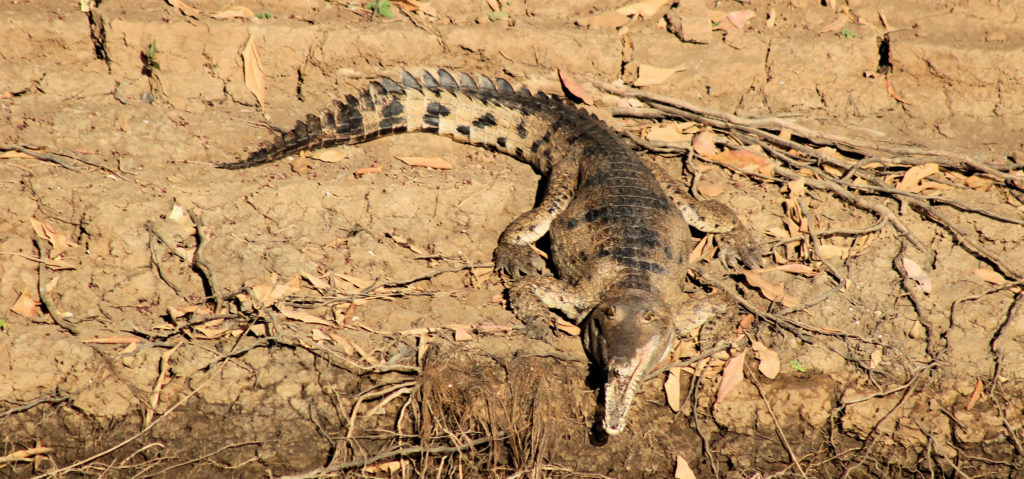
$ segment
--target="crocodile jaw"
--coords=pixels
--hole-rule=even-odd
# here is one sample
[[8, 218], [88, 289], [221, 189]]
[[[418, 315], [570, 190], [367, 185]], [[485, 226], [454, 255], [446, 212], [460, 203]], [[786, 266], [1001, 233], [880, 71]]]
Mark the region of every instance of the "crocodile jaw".
[[604, 387], [604, 393], [605, 411], [602, 425], [605, 432], [610, 435], [617, 435], [624, 430], [628, 413], [632, 402], [646, 375], [667, 356], [671, 345], [671, 334], [666, 334], [653, 337], [637, 351], [635, 355], [620, 361], [614, 360], [609, 363], [607, 370], [608, 378]]

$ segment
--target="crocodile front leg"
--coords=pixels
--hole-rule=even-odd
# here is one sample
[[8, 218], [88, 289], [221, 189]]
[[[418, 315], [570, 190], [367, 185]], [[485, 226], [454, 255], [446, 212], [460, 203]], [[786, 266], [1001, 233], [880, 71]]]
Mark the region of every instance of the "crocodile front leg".
[[762, 265], [759, 243], [752, 232], [729, 207], [715, 200], [698, 201], [687, 192], [681, 182], [671, 177], [657, 164], [644, 159], [644, 163], [654, 174], [656, 179], [679, 210], [687, 224], [702, 232], [716, 234], [721, 256], [730, 267], [736, 267], [741, 263], [750, 268], [756, 268]]
[[543, 260], [535, 254], [530, 246], [547, 233], [553, 220], [567, 207], [575, 193], [578, 181], [578, 162], [574, 160], [563, 160], [555, 165], [550, 172], [547, 188], [539, 206], [521, 215], [506, 228], [500, 237], [494, 253], [495, 269], [505, 272], [514, 278], [522, 276], [539, 275], [545, 266]]

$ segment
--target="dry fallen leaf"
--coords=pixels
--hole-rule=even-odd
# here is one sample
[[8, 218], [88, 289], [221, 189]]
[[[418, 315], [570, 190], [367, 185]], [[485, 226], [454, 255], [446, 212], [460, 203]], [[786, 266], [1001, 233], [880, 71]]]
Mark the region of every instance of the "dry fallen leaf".
[[940, 169], [938, 163], [927, 163], [909, 168], [904, 174], [902, 179], [895, 187], [901, 191], [918, 192], [924, 189], [921, 183], [923, 179], [933, 174], [939, 173]]
[[59, 257], [67, 250], [79, 246], [70, 240], [67, 235], [58, 232], [53, 228], [47, 224], [34, 218], [29, 219], [37, 236], [46, 240], [50, 243], [51, 247], [48, 255], [50, 259], [55, 259]]
[[571, 75], [560, 67], [557, 71], [562, 84], [565, 89], [568, 93], [587, 105], [594, 105], [593, 97], [579, 85]]
[[374, 284], [374, 281], [340, 273], [335, 273], [335, 276], [353, 285], [359, 289], [364, 289]]
[[973, 270], [973, 274], [985, 281], [992, 284], [999, 285], [1003, 284], [1006, 280], [1001, 274], [990, 269], [984, 269], [981, 268]]
[[964, 179], [964, 183], [969, 187], [976, 190], [985, 192], [990, 190], [993, 187], [994, 183], [992, 179], [979, 175], [972, 175]]
[[724, 184], [714, 183], [702, 183], [697, 186], [697, 190], [703, 195], [709, 198], [713, 198], [722, 195], [726, 191], [726, 187]]
[[305, 310], [289, 307], [282, 304], [276, 304], [275, 307], [285, 318], [299, 321], [305, 323], [314, 324], [318, 324], [326, 326], [334, 326], [336, 325], [320, 316], [310, 313]]
[[668, 68], [657, 67], [645, 64], [640, 64], [637, 78], [633, 84], [636, 87], [641, 87], [659, 84], [665, 81], [675, 73], [688, 69], [684, 65]]
[[465, 325], [448, 325], [454, 332], [454, 338], [456, 342], [469, 341], [473, 339], [473, 335], [469, 326]]
[[745, 150], [732, 150], [726, 149], [719, 153], [714, 155], [708, 156], [708, 159], [731, 165], [746, 171], [760, 170], [763, 167], [770, 166], [770, 162], [765, 158], [753, 152]]
[[873, 369], [877, 368], [880, 364], [882, 359], [883, 349], [881, 345], [876, 345], [871, 354], [870, 355], [868, 369]]
[[766, 280], [758, 273], [751, 271], [744, 271], [744, 275], [745, 279], [750, 286], [758, 289], [765, 298], [782, 304], [787, 307], [792, 307], [800, 304], [798, 299], [786, 293], [783, 284], [777, 284]]
[[743, 29], [747, 22], [755, 16], [755, 13], [751, 10], [742, 10], [739, 11], [728, 13], [719, 23], [715, 29], [722, 30], [728, 33], [734, 31], [738, 31]]
[[311, 169], [312, 167], [307, 155], [300, 155], [293, 160], [290, 164], [290, 168], [293, 172], [300, 173], [307, 170]]
[[702, 156], [709, 157], [714, 156], [717, 152], [714, 141], [716, 136], [714, 132], [709, 130], [706, 130], [694, 135], [692, 142], [692, 146], [695, 152]]
[[909, 105], [910, 103], [897, 94], [894, 88], [888, 80], [887, 78], [883, 78], [883, 83], [886, 89], [890, 96], [899, 102], [904, 103]]
[[716, 394], [716, 403], [720, 402], [739, 384], [743, 381], [744, 377], [743, 368], [746, 353], [745, 349], [736, 356], [731, 357], [723, 367], [722, 378]]
[[639, 15], [645, 18], [651, 18], [664, 6], [670, 2], [670, 0], [645, 0], [640, 2], [629, 4], [615, 10], [618, 14], [631, 16], [634, 15]]
[[242, 51], [243, 64], [244, 82], [249, 91], [253, 93], [257, 100], [260, 107], [263, 108], [265, 104], [265, 72], [255, 45], [255, 38], [251, 33]]
[[367, 167], [358, 169], [354, 172], [356, 177], [361, 177], [367, 174], [374, 173], [378, 173], [382, 171], [381, 167], [375, 167]]
[[244, 6], [238, 6], [236, 5], [211, 15], [211, 18], [218, 19], [230, 19], [239, 18], [246, 19], [255, 17], [255, 13], [250, 9]]
[[772, 269], [789, 273], [798, 274], [810, 277], [815, 276], [819, 273], [811, 267], [801, 263], [788, 263], [776, 266]]
[[14, 304], [9, 310], [26, 318], [32, 318], [35, 314], [35, 308], [40, 304], [31, 297], [31, 288], [25, 288]]
[[684, 142], [690, 139], [691, 135], [683, 133], [680, 125], [676, 123], [670, 123], [666, 124], [659, 124], [646, 131], [645, 138], [650, 141], [673, 142]]
[[752, 341], [751, 347], [755, 352], [755, 356], [759, 362], [758, 370], [766, 377], [770, 379], [774, 379], [780, 371], [780, 361], [778, 353], [772, 350], [759, 341]]
[[680, 455], [676, 455], [676, 465], [674, 473], [673, 479], [696, 479], [696, 475], [692, 470], [684, 457]]
[[452, 169], [454, 165], [439, 157], [395, 157], [410, 166], [426, 167], [444, 170]]
[[929, 294], [932, 289], [932, 281], [927, 273], [915, 262], [909, 258], [905, 257], [902, 257], [902, 264], [909, 278], [917, 282], [922, 292]]
[[966, 406], [966, 410], [970, 411], [981, 397], [984, 387], [984, 385], [980, 378], [979, 378], [972, 393], [968, 402]]
[[681, 368], [676, 367], [669, 369], [668, 375], [664, 383], [664, 389], [667, 403], [673, 412], [679, 412], [681, 403], [680, 387], [681, 385]]

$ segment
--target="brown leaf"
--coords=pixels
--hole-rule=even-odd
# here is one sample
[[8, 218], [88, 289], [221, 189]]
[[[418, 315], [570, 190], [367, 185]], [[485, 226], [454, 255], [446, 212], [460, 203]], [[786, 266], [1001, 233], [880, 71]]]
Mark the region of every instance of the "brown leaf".
[[557, 71], [562, 84], [568, 93], [587, 105], [594, 105], [594, 101], [592, 96], [578, 84], [570, 74], [563, 69], [559, 68]]
[[307, 170], [311, 169], [312, 167], [307, 155], [299, 155], [290, 163], [290, 168], [293, 172], [300, 173]]
[[714, 132], [709, 130], [699, 132], [693, 137], [692, 146], [695, 152], [704, 157], [710, 157], [715, 155], [717, 151], [714, 141], [716, 136]]
[[691, 135], [682, 132], [681, 125], [674, 123], [656, 125], [646, 131], [645, 138], [650, 141], [673, 142], [684, 142], [691, 139]]
[[48, 241], [51, 247], [48, 255], [50, 259], [55, 259], [59, 257], [67, 250], [79, 246], [70, 240], [67, 235], [58, 232], [47, 224], [34, 218], [29, 219], [37, 236]]
[[463, 325], [449, 325], [448, 327], [454, 331], [454, 338], [456, 342], [469, 341], [473, 339], [473, 335], [469, 326]]
[[723, 368], [722, 377], [716, 395], [716, 403], [720, 402], [738, 385], [743, 381], [744, 377], [743, 366], [746, 353], [745, 349], [736, 356], [731, 357], [725, 364]]
[[306, 310], [288, 307], [282, 304], [276, 304], [275, 307], [285, 318], [299, 321], [305, 323], [314, 324], [318, 324], [326, 326], [336, 326], [333, 322], [328, 321], [322, 317], [308, 312]]
[[239, 18], [246, 19], [255, 17], [254, 11], [244, 6], [238, 6], [236, 5], [211, 15], [211, 18], [218, 19], [230, 19]]
[[760, 274], [752, 271], [744, 271], [744, 276], [748, 284], [760, 291], [763, 296], [772, 301], [779, 302], [788, 308], [799, 304], [799, 299], [787, 294], [783, 284], [772, 283], [763, 278]]
[[381, 167], [373, 166], [375, 167], [367, 167], [358, 169], [354, 172], [356, 177], [361, 177], [367, 174], [374, 173], [378, 173], [382, 171]]
[[645, 0], [639, 2], [626, 5], [617, 9], [616, 12], [620, 14], [630, 16], [635, 15], [639, 15], [645, 18], [651, 18], [664, 6], [670, 2], [670, 0]]
[[979, 378], [972, 393], [968, 402], [966, 406], [966, 410], [970, 411], [981, 397], [984, 387], [984, 385], [980, 378]]
[[331, 338], [338, 346], [342, 348], [343, 352], [347, 355], [351, 355], [355, 353], [355, 348], [352, 342], [346, 338], [334, 332], [328, 332], [328, 334]]
[[869, 357], [869, 362], [868, 369], [875, 369], [880, 365], [882, 358], [883, 353], [883, 349], [881, 345], [876, 345]]
[[374, 284], [374, 281], [340, 273], [335, 273], [335, 276], [341, 279], [350, 283], [359, 289], [364, 289]]
[[251, 33], [242, 51], [244, 79], [245, 85], [255, 96], [261, 108], [265, 107], [265, 94], [266, 90], [265, 81], [265, 72], [255, 45], [255, 38]]
[[899, 102], [910, 105], [911, 103], [907, 101], [897, 94], [894, 88], [888, 80], [887, 78], [883, 78], [883, 83], [886, 89], [890, 96]]
[[454, 165], [439, 157], [396, 157], [401, 161], [411, 166], [427, 167], [444, 170], [452, 169]]
[[26, 318], [31, 318], [35, 316], [35, 308], [40, 304], [31, 297], [31, 288], [25, 288], [14, 304], [9, 310]]
[[666, 379], [664, 383], [664, 389], [667, 403], [673, 412], [679, 412], [681, 404], [680, 385], [681, 387], [681, 368], [676, 367], [674, 368], [670, 368]]
[[969, 187], [976, 190], [985, 192], [990, 190], [994, 184], [993, 180], [983, 176], [979, 175], [972, 175], [964, 179], [964, 183]]
[[992, 284], [999, 285], [1003, 284], [1006, 280], [1001, 274], [990, 269], [979, 268], [972, 270], [973, 274], [977, 276], [983, 280]]
[[714, 155], [708, 156], [708, 159], [731, 165], [746, 171], [751, 171], [770, 164], [767, 159], [755, 153], [745, 150], [732, 150], [726, 149], [719, 153]]
[[917, 165], [908, 169], [904, 174], [902, 179], [895, 187], [901, 191], [918, 192], [924, 189], [921, 183], [923, 179], [933, 174], [937, 174], [940, 170], [938, 163], [925, 163], [927, 164]]
[[755, 340], [751, 344], [751, 349], [755, 352], [755, 356], [759, 362], [759, 371], [766, 377], [773, 380], [778, 374], [780, 370], [780, 362], [778, 353], [768, 347], [759, 341]]
[[735, 30], [742, 30], [748, 21], [754, 17], [755, 13], [751, 10], [748, 9], [729, 13], [719, 23], [716, 29], [722, 30], [728, 33]]
[[607, 28], [618, 28], [625, 25], [629, 22], [629, 17], [613, 10], [610, 10], [593, 16], [580, 18], [576, 20], [576, 25], [585, 26], [590, 29]]
[[932, 281], [927, 273], [915, 262], [909, 258], [905, 257], [902, 257], [902, 264], [909, 278], [917, 282], [921, 291], [927, 294], [931, 292], [932, 288]]
[[674, 473], [673, 479], [697, 479], [695, 474], [690, 467], [688, 463], [684, 457], [680, 455], [676, 455], [676, 465]]
[[799, 263], [789, 263], [776, 266], [772, 269], [789, 273], [798, 274], [810, 277], [815, 276], [819, 273], [809, 266]]
[[665, 81], [676, 73], [687, 69], [686, 65], [680, 65], [675, 67], [667, 68], [656, 67], [645, 64], [640, 64], [637, 78], [633, 84], [636, 87], [641, 87], [659, 84]]

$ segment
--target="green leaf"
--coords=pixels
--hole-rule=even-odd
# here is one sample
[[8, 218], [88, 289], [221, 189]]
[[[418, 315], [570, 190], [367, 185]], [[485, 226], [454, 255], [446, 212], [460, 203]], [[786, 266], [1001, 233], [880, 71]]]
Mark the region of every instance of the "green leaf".
[[802, 373], [806, 371], [804, 367], [796, 360], [790, 360], [788, 364], [790, 365], [790, 367], [797, 371]]
[[4, 319], [0, 318], [0, 331], [6, 332], [7, 330], [7, 325]]
[[269, 12], [264, 12], [254, 15], [258, 18], [264, 19], [268, 19], [272, 18], [272, 14]]
[[390, 0], [377, 0], [367, 4], [366, 8], [372, 11], [374, 16], [378, 15], [388, 19], [394, 19], [394, 14], [391, 8], [392, 6]]
[[493, 11], [488, 14], [489, 21], [494, 22], [507, 18], [508, 14], [503, 11]]
[[839, 31], [839, 35], [842, 37], [847, 39], [852, 38], [856, 38], [859, 36], [848, 28], [844, 28]]

